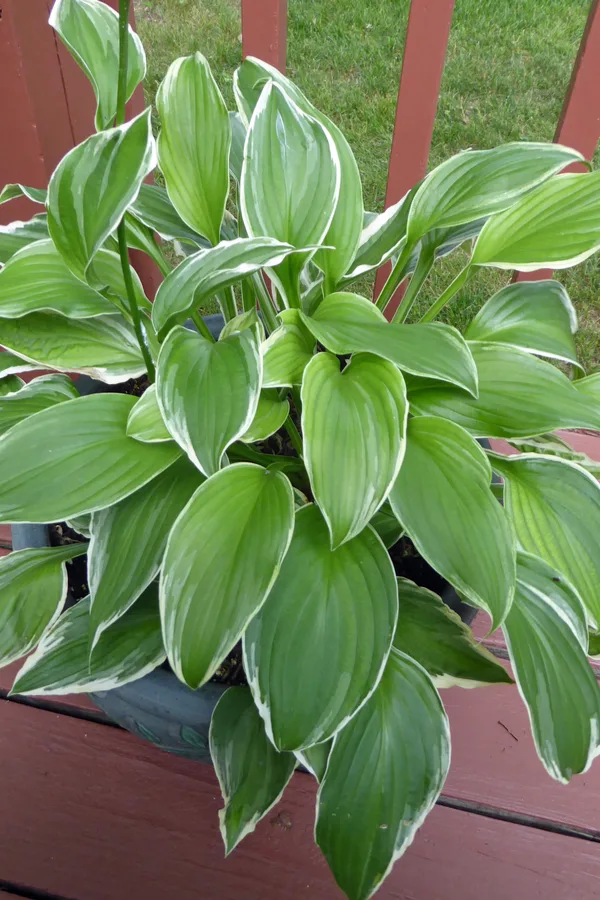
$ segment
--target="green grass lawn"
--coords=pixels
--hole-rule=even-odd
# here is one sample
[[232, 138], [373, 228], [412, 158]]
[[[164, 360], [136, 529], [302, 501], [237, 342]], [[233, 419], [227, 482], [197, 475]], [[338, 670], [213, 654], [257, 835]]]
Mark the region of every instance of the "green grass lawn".
[[[551, 140], [553, 135], [589, 7], [589, 0], [457, 0], [431, 152], [431, 165], [466, 147], [487, 148], [511, 140]], [[382, 210], [409, 0], [289, 0], [288, 71], [307, 95], [343, 129], [355, 153], [363, 178], [366, 209]], [[171, 60], [199, 49], [208, 58], [228, 103], [233, 107], [232, 74], [241, 59], [241, 25], [239, 0], [135, 0], [138, 28], [150, 58], [146, 93], [150, 101]], [[580, 314], [580, 354], [585, 366], [600, 365], [600, 304], [597, 300], [600, 272], [596, 258], [561, 276]], [[445, 319], [461, 329], [488, 295], [507, 281], [506, 273], [488, 269], [477, 276], [445, 312]], [[426, 307], [465, 262], [461, 253], [438, 265], [422, 293], [422, 305]]]

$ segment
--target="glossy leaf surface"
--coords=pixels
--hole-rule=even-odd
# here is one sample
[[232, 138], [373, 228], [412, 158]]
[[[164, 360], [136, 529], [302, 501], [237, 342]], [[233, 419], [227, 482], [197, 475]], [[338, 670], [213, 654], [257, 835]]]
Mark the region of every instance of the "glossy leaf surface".
[[183, 221], [177, 212], [171, 201], [165, 188], [155, 184], [142, 184], [137, 199], [130, 205], [130, 211], [145, 225], [167, 240], [180, 240], [196, 247], [203, 242], [203, 238]]
[[20, 421], [42, 410], [60, 403], [77, 398], [79, 394], [71, 379], [64, 375], [46, 375], [33, 380], [16, 391], [0, 397], [0, 436]]
[[407, 447], [404, 461], [390, 496], [391, 506], [419, 552], [440, 575], [446, 579], [473, 604], [488, 611], [496, 628], [503, 621], [510, 607], [514, 590], [515, 564], [515, 541], [508, 518], [490, 491], [491, 467], [483, 450], [463, 429], [448, 420], [432, 417], [409, 419], [407, 431]]
[[164, 422], [158, 403], [155, 385], [150, 385], [131, 410], [127, 424], [127, 435], [137, 440], [150, 443], [168, 441], [173, 440]]
[[34, 216], [30, 221], [15, 221], [8, 225], [0, 225], [0, 263], [5, 263], [19, 250], [37, 241], [47, 239], [49, 235], [46, 215]]
[[[291, 485], [283, 474], [246, 463], [228, 466], [206, 481], [193, 496], [176, 521], [169, 538], [161, 574], [160, 591], [163, 632], [171, 667], [180, 679], [195, 689], [210, 678], [219, 664], [240, 638], [250, 619], [260, 610], [277, 575], [291, 538], [294, 521], [294, 505]], [[234, 560], [231, 547], [237, 548]]]
[[478, 397], [474, 398], [450, 385], [437, 384], [425, 380], [421, 383], [411, 382], [408, 387], [411, 412], [421, 415], [446, 417], [478, 437], [514, 438], [534, 436], [561, 428], [600, 428], [600, 408], [578, 392], [571, 381], [554, 366], [524, 351], [507, 345], [473, 341], [469, 345], [477, 366], [479, 391]]
[[0, 488], [0, 522], [32, 522], [51, 523], [109, 506], [137, 490], [174, 462], [181, 453], [175, 444], [150, 445], [135, 441], [126, 435], [127, 418], [135, 401], [132, 396], [113, 393], [93, 395], [66, 402], [40, 412], [14, 426], [0, 441], [0, 466], [2, 473]]
[[398, 611], [397, 589], [392, 565], [384, 546], [370, 527], [335, 551], [331, 551], [327, 527], [318, 508], [311, 503], [297, 511], [294, 535], [279, 575], [263, 608], [250, 623], [244, 637], [244, 658], [247, 677], [271, 738], [278, 749], [298, 750], [326, 740], [342, 728], [371, 694], [380, 678], [390, 649]]
[[323, 852], [338, 884], [351, 900], [366, 900], [374, 894], [388, 874], [394, 862], [404, 853], [441, 792], [450, 763], [450, 738], [448, 721], [439, 697], [428, 675], [418, 663], [396, 650], [392, 650], [384, 675], [377, 689], [366, 705], [335, 739], [317, 801], [316, 841]]
[[264, 440], [272, 435], [280, 429], [288, 417], [290, 408], [287, 398], [280, 401], [277, 390], [261, 390], [256, 411], [250, 426], [240, 439], [247, 443], [251, 443]]
[[230, 687], [216, 704], [212, 717], [210, 731], [210, 749], [225, 805], [219, 812], [220, 827], [227, 855], [231, 852], [244, 837], [253, 831], [258, 823], [279, 800], [295, 769], [296, 760], [293, 754], [277, 752], [266, 736], [264, 726], [247, 687]]
[[251, 425], [257, 408], [261, 386], [262, 366], [257, 336], [253, 329], [245, 329], [215, 343], [178, 325], [170, 332], [161, 349], [157, 370], [157, 399], [163, 419], [170, 433], [204, 474], [210, 476], [219, 470], [226, 448], [244, 434]]
[[263, 358], [263, 388], [274, 387], [301, 385], [304, 370], [314, 354], [316, 342], [312, 334], [303, 323], [300, 310], [281, 310], [279, 317], [282, 323], [260, 347]]
[[313, 358], [305, 370], [302, 386], [302, 427], [304, 439], [305, 462], [314, 496], [322, 511], [331, 534], [332, 547], [335, 548], [359, 534], [385, 500], [397, 476], [404, 455], [406, 422], [408, 413], [404, 380], [398, 369], [388, 361], [367, 353], [355, 355], [345, 369], [340, 372], [340, 362], [333, 354], [321, 353]]
[[[508, 649], [520, 692], [527, 706], [537, 751], [549, 774], [559, 782], [567, 783], [573, 775], [586, 771], [600, 751], [600, 688], [586, 657], [587, 647], [587, 632], [584, 609], [575, 593], [556, 570], [534, 556], [519, 553], [515, 600], [504, 626]], [[586, 646], [580, 645], [582, 635]]]

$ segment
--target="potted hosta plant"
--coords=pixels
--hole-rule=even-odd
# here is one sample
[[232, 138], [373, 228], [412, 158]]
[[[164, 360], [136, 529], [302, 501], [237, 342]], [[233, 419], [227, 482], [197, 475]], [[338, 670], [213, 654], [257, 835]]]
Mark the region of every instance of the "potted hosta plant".
[[[278, 800], [299, 764], [318, 780], [315, 837], [341, 889], [354, 900], [373, 895], [443, 790], [450, 759], [450, 730], [438, 688], [504, 683], [525, 701], [541, 763], [561, 783], [588, 768], [600, 747], [600, 692], [587, 656], [597, 651], [600, 616], [600, 493], [592, 462], [552, 434], [557, 429], [600, 429], [600, 375], [583, 373], [575, 351], [576, 315], [567, 293], [557, 281], [511, 283], [486, 301], [463, 334], [434, 319], [481, 267], [526, 271], [574, 266], [600, 248], [600, 172], [561, 173], [581, 156], [555, 144], [519, 143], [458, 155], [436, 168], [402, 200], [378, 216], [364, 211], [358, 167], [344, 135], [283, 75], [257, 59], [246, 59], [235, 74], [236, 112], [230, 112], [201, 54], [174, 61], [157, 93], [158, 138], [153, 137], [150, 110], [126, 122], [125, 103], [145, 76], [145, 51], [127, 23], [129, 0], [121, 0], [120, 17], [98, 0], [57, 0], [50, 22], [91, 81], [97, 100], [96, 132], [61, 159], [47, 186], [8, 185], [0, 200], [25, 195], [40, 204], [41, 214], [0, 230], [0, 521], [14, 524], [16, 551], [0, 561], [0, 664], [24, 658], [12, 691], [23, 695], [88, 691], [123, 724], [180, 752], [201, 756], [207, 741], [223, 793], [221, 828], [228, 853]], [[483, 610], [507, 639], [513, 678], [443, 601], [455, 590], [463, 611]], [[469, 249], [468, 264], [417, 322], [414, 302], [437, 259], [461, 247]], [[165, 278], [151, 303], [129, 261], [129, 248], [142, 249], [160, 266]], [[356, 281], [391, 259], [391, 275], [375, 303], [352, 290]], [[396, 289], [407, 278], [407, 291], [394, 316], [384, 316]], [[501, 457], [482, 438], [506, 438], [516, 451]], [[215, 297], [222, 316], [205, 320], [200, 311]]]

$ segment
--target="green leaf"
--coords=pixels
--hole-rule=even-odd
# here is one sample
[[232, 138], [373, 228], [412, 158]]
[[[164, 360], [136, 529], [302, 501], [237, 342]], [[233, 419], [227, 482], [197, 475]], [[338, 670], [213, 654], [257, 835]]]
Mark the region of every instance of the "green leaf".
[[513, 521], [519, 543], [524, 550], [538, 556], [561, 571], [571, 583], [581, 598], [593, 622], [600, 624], [600, 595], [598, 588], [600, 581], [600, 487], [594, 477], [579, 467], [565, 460], [529, 455], [502, 457], [493, 454], [492, 466], [504, 478], [506, 507]]
[[585, 454], [576, 451], [556, 434], [546, 434], [541, 436], [524, 439], [511, 439], [510, 444], [522, 453], [535, 453], [558, 457], [576, 463], [593, 474], [600, 475], [600, 461], [593, 460]]
[[363, 351], [378, 355], [412, 374], [428, 376], [455, 384], [473, 394], [477, 395], [477, 371], [467, 344], [457, 330], [447, 325], [437, 323], [409, 325], [388, 323], [379, 309], [367, 298], [351, 293], [333, 293], [325, 298], [311, 317], [301, 313], [303, 321], [321, 344], [334, 353], [343, 354]]
[[355, 355], [341, 373], [339, 360], [330, 353], [318, 353], [305, 369], [302, 387], [302, 427], [304, 438], [305, 462], [314, 496], [322, 511], [330, 531], [333, 550], [362, 531], [386, 498], [396, 478], [403, 459], [408, 408], [404, 380], [398, 369], [387, 361], [367, 353]]
[[231, 687], [222, 695], [213, 712], [209, 736], [211, 754], [224, 802], [224, 808], [219, 811], [220, 830], [228, 856], [246, 835], [253, 831], [258, 823], [279, 800], [295, 769], [296, 760], [293, 754], [277, 752], [266, 736], [264, 726], [252, 699], [250, 691], [245, 687]]
[[455, 686], [468, 687], [497, 683], [512, 683], [512, 679], [503, 667], [487, 649], [476, 641], [470, 628], [462, 622], [459, 616], [447, 606], [438, 595], [404, 578], [398, 578], [399, 600], [399, 618], [393, 645], [419, 662], [432, 678], [437, 689]]
[[5, 226], [0, 226], [0, 263], [6, 263], [18, 251], [36, 241], [47, 239], [49, 235], [48, 230], [47, 219], [46, 215], [36, 216], [27, 222], [17, 221]]
[[219, 341], [235, 333], [250, 328], [255, 329], [260, 340], [263, 341], [265, 337], [264, 327], [256, 309], [254, 308], [236, 315], [225, 323], [219, 335]]
[[[504, 626], [508, 649], [521, 695], [527, 706], [537, 752], [549, 774], [561, 783], [568, 783], [572, 776], [586, 771], [600, 751], [600, 689], [586, 657], [587, 637], [584, 611], [574, 591], [561, 579], [560, 574], [541, 560], [527, 554], [518, 554], [517, 585], [514, 602]], [[575, 604], [579, 605], [575, 628], [572, 624], [576, 614]], [[582, 630], [586, 648], [580, 644]]]
[[[2, 351], [0, 354], [0, 381], [7, 380], [18, 373], [40, 370], [45, 368], [38, 364], [28, 362], [7, 351]], [[17, 379], [11, 383], [19, 385], [12, 390], [16, 390], [23, 385], [22, 379]], [[1, 388], [0, 390], [0, 396], [3, 395]]]
[[91, 538], [91, 514], [83, 514], [80, 516], [73, 517], [66, 521], [67, 525], [79, 534], [87, 538]]
[[317, 801], [316, 841], [324, 854], [338, 884], [350, 900], [366, 900], [373, 895], [389, 873], [395, 861], [404, 853], [439, 796], [447, 774], [450, 760], [449, 724], [438, 694], [425, 670], [417, 662], [393, 649], [379, 686], [367, 704], [335, 739]]
[[[4, 397], [20, 390], [25, 386], [25, 382], [20, 378], [15, 375], [10, 374], [0, 379], [0, 398]], [[1, 352], [0, 361], [5, 354], [6, 353]]]
[[320, 782], [321, 782], [325, 773], [330, 752], [332, 745], [332, 741], [325, 742], [308, 747], [301, 751], [296, 751], [295, 755], [299, 762]]
[[408, 241], [414, 243], [432, 229], [458, 225], [500, 212], [512, 206], [525, 194], [572, 163], [584, 161], [582, 155], [575, 150], [552, 143], [513, 142], [488, 150], [463, 152], [454, 156], [433, 170], [422, 183], [413, 200], [408, 223]]
[[102, 636], [94, 653], [90, 657], [90, 597], [79, 601], [59, 618], [43, 637], [37, 649], [27, 660], [16, 677], [10, 694], [58, 695], [110, 690], [141, 678], [163, 663], [166, 656], [162, 642], [155, 586], [146, 592], [143, 597]]
[[281, 310], [279, 317], [282, 323], [260, 347], [263, 358], [263, 388], [289, 386], [301, 385], [304, 370], [312, 358], [316, 344], [314, 337], [304, 324], [299, 309]]
[[150, 108], [123, 126], [103, 131], [88, 138], [64, 156], [51, 177], [48, 192], [48, 225], [51, 237], [72, 272], [83, 281], [87, 280], [88, 269], [95, 254], [118, 224], [130, 203], [136, 198], [142, 182], [155, 166], [155, 150], [151, 127]]
[[173, 440], [161, 415], [156, 394], [156, 385], [150, 385], [134, 406], [129, 416], [127, 424], [127, 435], [139, 441], [151, 443], [169, 441]]
[[170, 332], [161, 349], [158, 361], [156, 391], [161, 414], [168, 430], [194, 463], [207, 477], [218, 471], [221, 466], [223, 455], [229, 446], [246, 432], [254, 419], [260, 394], [262, 367], [257, 337], [254, 329], [245, 329], [215, 343], [178, 325]]
[[250, 426], [240, 438], [243, 442], [248, 443], [265, 440], [280, 429], [288, 417], [290, 408], [287, 398], [280, 401], [277, 390], [262, 390], [259, 396], [257, 408], [254, 417]]
[[574, 385], [581, 394], [598, 404], [600, 404], [600, 372], [596, 372], [586, 377], [578, 379], [574, 382]]
[[249, 235], [255, 237], [267, 235], [305, 251], [288, 257], [274, 269], [269, 266], [269, 273], [286, 299], [286, 306], [299, 306], [299, 275], [305, 264], [326, 237], [335, 211], [340, 189], [340, 161], [333, 139], [320, 122], [303, 112], [279, 86], [271, 81], [264, 89], [256, 106], [248, 129], [241, 182], [240, 203], [243, 220]]
[[[96, 130], [100, 131], [110, 126], [116, 116], [119, 68], [119, 20], [116, 12], [101, 0], [56, 0], [48, 22], [56, 31], [92, 84], [97, 101]], [[135, 89], [144, 79], [146, 72], [146, 59], [143, 46], [139, 38], [129, 25], [128, 43], [127, 100], [131, 97]]]
[[52, 523], [109, 506], [139, 489], [175, 461], [181, 452], [175, 444], [150, 445], [135, 441], [126, 435], [127, 418], [136, 399], [129, 395], [111, 393], [92, 395], [63, 403], [42, 411], [14, 426], [0, 441], [0, 469], [2, 476], [0, 487], [0, 521], [12, 523]]
[[50, 240], [40, 240], [25, 247], [12, 256], [0, 273], [0, 317], [17, 317], [37, 311], [47, 311], [58, 312], [71, 318], [83, 318], [114, 313], [116, 308], [112, 302], [74, 276]]
[[0, 192], [0, 205], [13, 199], [25, 198], [45, 206], [47, 194], [45, 189], [32, 188], [21, 184], [7, 184]]
[[399, 201], [388, 208], [378, 215], [372, 214], [372, 218], [364, 224], [356, 254], [346, 278], [342, 280], [342, 284], [349, 284], [361, 276], [377, 268], [390, 259], [400, 250], [405, 241], [408, 218], [412, 202], [419, 186], [413, 188]]
[[244, 148], [247, 130], [246, 126], [238, 113], [233, 112], [229, 112], [229, 118], [231, 127], [232, 137], [229, 160], [229, 167], [230, 175], [240, 184], [244, 152]]
[[243, 639], [245, 672], [271, 739], [278, 750], [299, 750], [327, 740], [345, 726], [372, 693], [380, 679], [390, 650], [398, 613], [397, 589], [392, 563], [382, 543], [370, 527], [335, 551], [331, 551], [326, 524], [318, 508], [312, 504], [297, 510], [294, 536], [278, 577], [261, 611], [249, 624]]
[[189, 227], [181, 218], [172, 203], [165, 188], [152, 184], [142, 184], [138, 196], [130, 207], [130, 212], [146, 226], [166, 240], [179, 240], [195, 246], [201, 245], [204, 241], [200, 234]]
[[259, 99], [263, 85], [270, 80], [277, 84], [300, 109], [318, 121], [332, 137], [339, 159], [340, 167], [340, 191], [334, 215], [323, 243], [335, 249], [318, 251], [314, 260], [326, 274], [327, 283], [333, 287], [343, 276], [354, 257], [360, 239], [363, 221], [363, 210], [362, 187], [358, 167], [352, 151], [344, 135], [334, 123], [308, 101], [296, 85], [275, 68], [257, 58], [247, 57], [234, 75], [234, 91], [241, 109], [248, 121]]
[[201, 250], [189, 257], [168, 275], [158, 290], [152, 312], [152, 320], [157, 332], [164, 332], [176, 324], [182, 324], [194, 309], [199, 307], [212, 296], [266, 266], [276, 265], [289, 254], [294, 252], [292, 247], [268, 237], [255, 238], [240, 238], [230, 241], [223, 241], [217, 247]]
[[249, 622], [263, 604], [275, 580], [291, 539], [294, 523], [294, 503], [291, 485], [282, 473], [246, 463], [229, 466], [206, 481], [196, 492], [175, 523], [169, 537], [161, 574], [160, 590], [163, 633], [172, 669], [180, 679], [195, 689], [209, 679], [223, 659], [241, 637]]
[[88, 557], [88, 578], [91, 600], [90, 624], [93, 646], [97, 643], [104, 631], [126, 612], [157, 576], [163, 557], [169, 533], [177, 517], [204, 479], [186, 458], [179, 460], [139, 490], [112, 506], [93, 513], [91, 524], [91, 539]]
[[573, 336], [577, 329], [577, 315], [565, 289], [559, 282], [550, 280], [535, 282], [519, 282], [511, 284], [500, 290], [487, 301], [469, 325], [465, 335], [469, 340], [505, 343], [533, 353], [558, 359], [580, 366]]
[[369, 523], [375, 530], [388, 550], [401, 538], [403, 532], [403, 528], [394, 513], [389, 502], [387, 500], [383, 505], [376, 513]]
[[486, 223], [479, 237], [471, 260], [472, 264], [530, 271], [545, 267], [556, 269], [568, 268], [588, 258], [600, 247], [600, 170], [589, 174], [569, 174], [553, 178], [519, 201], [503, 213], [493, 217]]
[[156, 101], [161, 127], [158, 143], [159, 165], [164, 177], [169, 196], [176, 210], [187, 225], [210, 241], [214, 245], [219, 243], [221, 226], [229, 190], [229, 173], [228, 168], [231, 139], [231, 127], [226, 106], [206, 59], [198, 52], [191, 56], [183, 57], [173, 62], [158, 90]]
[[460, 425], [477, 437], [507, 438], [530, 437], [561, 428], [600, 428], [600, 409], [577, 391], [572, 382], [554, 366], [522, 350], [502, 344], [471, 342], [469, 346], [477, 367], [479, 391], [477, 399], [451, 386], [424, 380], [420, 383], [412, 382], [408, 385], [411, 412], [416, 415], [445, 417]]
[[18, 390], [0, 398], [0, 436], [20, 421], [44, 409], [75, 398], [79, 396], [77, 389], [69, 377], [64, 375], [47, 375], [38, 378], [25, 385]]
[[409, 419], [405, 458], [390, 496], [391, 506], [422, 557], [473, 604], [486, 610], [492, 618], [494, 628], [502, 623], [510, 607], [514, 590], [515, 566], [515, 542], [509, 519], [490, 491], [491, 467], [484, 451], [464, 430], [448, 420], [431, 417]]
[[589, 632], [589, 643], [588, 654], [591, 658], [596, 659], [600, 658], [600, 632]]
[[65, 562], [85, 553], [88, 545], [79, 544], [56, 548], [30, 549], [15, 551], [0, 560], [0, 664], [4, 666], [29, 653], [60, 614], [66, 598], [68, 583]]
[[[97, 283], [98, 290], [102, 290], [103, 294], [111, 299], [121, 310], [126, 316], [130, 316], [130, 310], [127, 289], [125, 285], [121, 261], [118, 253], [102, 248], [97, 253], [94, 259], [94, 279]], [[146, 312], [150, 312], [152, 308], [150, 301], [146, 298], [142, 284], [138, 275], [134, 268], [130, 264], [129, 269], [133, 285], [133, 289], [137, 305]]]
[[84, 373], [110, 384], [118, 383], [145, 374], [146, 368], [133, 329], [120, 315], [100, 316], [88, 319], [69, 319], [57, 313], [35, 312], [14, 320], [0, 318], [0, 344], [24, 359], [44, 367], [70, 372]]

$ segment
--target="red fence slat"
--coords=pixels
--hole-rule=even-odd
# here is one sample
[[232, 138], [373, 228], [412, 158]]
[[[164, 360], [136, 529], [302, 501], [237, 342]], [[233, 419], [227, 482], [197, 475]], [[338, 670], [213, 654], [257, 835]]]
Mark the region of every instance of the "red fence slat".
[[284, 72], [286, 67], [287, 21], [287, 0], [241, 0], [242, 18], [242, 40], [243, 56], [253, 56], [259, 58]]
[[[386, 208], [399, 200], [426, 173], [443, 71], [455, 0], [412, 0], [409, 14], [398, 97], [389, 169], [385, 204]], [[375, 297], [379, 293], [390, 271], [389, 265], [379, 271], [376, 278]], [[388, 307], [387, 315], [392, 315], [401, 300], [402, 292], [398, 291]]]

